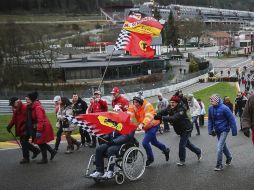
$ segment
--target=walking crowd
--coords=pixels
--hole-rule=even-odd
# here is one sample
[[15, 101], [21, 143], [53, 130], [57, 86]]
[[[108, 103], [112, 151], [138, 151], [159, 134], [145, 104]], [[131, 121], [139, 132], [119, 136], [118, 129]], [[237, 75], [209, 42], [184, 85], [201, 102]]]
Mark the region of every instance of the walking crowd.
[[[78, 128], [81, 138], [80, 142], [72, 136], [72, 132], [78, 127], [66, 119], [66, 115], [77, 116], [81, 114], [104, 112], [108, 112], [108, 106], [106, 101], [102, 99], [100, 90], [95, 90], [90, 100], [89, 106], [77, 93], [73, 93], [71, 101], [66, 97], [55, 96], [53, 100], [55, 104], [55, 113], [57, 121], [55, 125], [57, 129], [54, 149], [48, 143], [54, 139], [53, 128], [46, 115], [45, 111], [40, 102], [38, 92], [29, 93], [25, 98], [27, 104], [23, 104], [19, 97], [13, 97], [9, 99], [9, 104], [12, 108], [13, 112], [12, 118], [7, 127], [9, 133], [14, 125], [15, 127], [15, 135], [19, 138], [22, 150], [23, 157], [19, 164], [26, 164], [30, 162], [30, 159], [35, 159], [41, 152], [42, 158], [37, 164], [47, 164], [49, 160], [53, 160], [59, 150], [62, 133], [64, 133], [67, 143], [65, 154], [70, 154], [83, 147], [95, 148], [96, 155], [95, 158], [96, 171], [89, 176], [96, 177], [112, 178], [115, 165], [110, 166], [108, 171], [104, 173], [104, 155], [110, 156], [116, 155], [122, 144], [130, 141], [134, 141], [135, 131], [124, 136], [116, 131], [108, 135], [103, 136], [104, 140], [99, 139], [95, 136], [91, 135], [80, 127]], [[157, 139], [157, 132], [160, 128], [160, 126], [164, 126], [164, 132], [170, 132], [170, 125], [179, 137], [179, 147], [178, 151], [179, 161], [176, 165], [180, 167], [186, 165], [186, 147], [197, 156], [197, 161], [202, 160], [202, 150], [190, 140], [194, 126], [196, 129], [196, 135], [201, 136], [200, 127], [204, 127], [205, 106], [201, 99], [196, 99], [192, 93], [184, 96], [181, 90], [179, 90], [167, 100], [162, 94], [158, 94], [158, 101], [155, 109], [153, 105], [146, 99], [145, 100], [141, 91], [133, 97], [130, 103], [127, 99], [122, 96], [118, 87], [114, 87], [111, 92], [112, 96], [112, 107], [115, 112], [127, 112], [130, 116], [131, 120], [135, 120], [138, 126], [137, 131], [144, 130], [144, 136], [142, 142], [143, 147], [147, 155], [146, 166], [150, 166], [155, 159], [151, 145], [159, 149], [165, 157], [165, 161], [169, 161], [170, 149], [169, 145], [164, 144]], [[240, 120], [240, 129], [248, 138], [250, 135], [250, 131], [254, 126], [253, 115], [254, 95], [247, 97], [246, 94], [239, 92], [235, 100], [235, 106], [230, 102], [230, 98], [225, 96], [223, 100], [216, 94], [210, 96], [210, 105], [208, 109], [208, 134], [218, 138], [216, 163], [214, 170], [219, 171], [223, 169], [223, 153], [226, 158], [225, 165], [230, 166], [233, 157], [226, 143], [227, 136], [231, 130], [233, 136], [237, 136], [237, 126], [234, 114], [239, 116]], [[51, 155], [48, 160], [47, 152]], [[30, 152], [33, 152], [30, 158]]]

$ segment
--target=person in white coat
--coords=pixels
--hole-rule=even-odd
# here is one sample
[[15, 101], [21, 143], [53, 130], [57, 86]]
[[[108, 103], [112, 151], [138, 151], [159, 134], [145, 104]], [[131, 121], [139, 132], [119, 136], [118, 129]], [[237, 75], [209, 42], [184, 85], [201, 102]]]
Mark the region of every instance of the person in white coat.
[[[158, 93], [158, 99], [156, 108], [156, 112], [159, 112], [163, 110], [166, 110], [169, 105], [169, 103], [167, 99], [163, 97], [161, 93]], [[169, 126], [169, 122], [168, 121], [164, 121], [163, 119], [164, 128], [164, 132], [169, 132], [170, 130]]]
[[200, 110], [199, 121], [199, 126], [204, 126], [204, 117], [206, 113], [205, 108], [205, 106], [201, 99], [197, 99], [198, 102], [200, 106]]
[[188, 94], [188, 104], [189, 106], [192, 119], [192, 125], [196, 124], [195, 125], [197, 132], [196, 136], [197, 135], [200, 135], [200, 131], [198, 122], [197, 121], [198, 118], [200, 114], [200, 110], [201, 110], [200, 106], [198, 102], [194, 97], [193, 94]]

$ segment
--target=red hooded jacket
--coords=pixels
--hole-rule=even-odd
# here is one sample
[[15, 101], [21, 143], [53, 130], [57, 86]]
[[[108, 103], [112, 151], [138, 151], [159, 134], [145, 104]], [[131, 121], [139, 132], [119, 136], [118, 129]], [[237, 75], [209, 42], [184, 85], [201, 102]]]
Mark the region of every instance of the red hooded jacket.
[[32, 105], [32, 121], [33, 125], [36, 125], [36, 132], [42, 133], [40, 138], [34, 138], [34, 143], [39, 144], [43, 144], [51, 141], [54, 140], [54, 135], [52, 126], [49, 121], [47, 117], [44, 109], [41, 104], [37, 99]]
[[26, 129], [27, 110], [27, 108], [25, 104], [23, 104], [20, 100], [20, 105], [19, 109], [13, 111], [12, 119], [11, 120], [8, 125], [8, 127], [12, 128], [15, 124], [15, 132], [16, 136], [18, 136], [20, 137], [25, 135]]

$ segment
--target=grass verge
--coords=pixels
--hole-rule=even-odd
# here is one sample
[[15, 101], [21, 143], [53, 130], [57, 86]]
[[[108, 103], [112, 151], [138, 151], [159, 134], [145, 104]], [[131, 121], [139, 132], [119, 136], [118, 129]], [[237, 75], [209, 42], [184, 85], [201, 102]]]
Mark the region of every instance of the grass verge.
[[199, 98], [203, 101], [205, 105], [206, 113], [207, 113], [208, 108], [210, 104], [209, 97], [213, 94], [218, 94], [223, 100], [224, 96], [228, 96], [230, 97], [230, 101], [234, 104], [234, 101], [237, 93], [237, 89], [235, 84], [234, 83], [230, 83], [222, 82], [217, 84], [199, 91], [193, 93], [195, 98], [197, 99]]

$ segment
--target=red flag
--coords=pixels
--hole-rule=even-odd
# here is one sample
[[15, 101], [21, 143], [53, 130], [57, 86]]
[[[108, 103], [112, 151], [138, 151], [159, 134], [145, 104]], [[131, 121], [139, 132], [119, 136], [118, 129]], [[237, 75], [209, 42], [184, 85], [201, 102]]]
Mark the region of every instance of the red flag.
[[141, 34], [133, 32], [131, 32], [130, 40], [128, 44], [126, 46], [126, 50], [133, 56], [139, 56], [148, 58], [152, 58], [154, 57], [154, 53], [155, 51], [150, 46], [152, 42], [152, 37], [151, 35]]
[[159, 21], [158, 21], [154, 18], [149, 16], [145, 16], [144, 14], [136, 12], [131, 12], [129, 16], [126, 19], [123, 26], [124, 29], [130, 31], [130, 32], [134, 32], [142, 34], [148, 34], [154, 36], [159, 36], [160, 33], [163, 27], [160, 23]]
[[96, 131], [97, 134], [109, 134], [116, 130], [123, 135], [127, 135], [133, 131], [138, 127], [130, 121], [130, 115], [124, 112], [99, 112], [97, 113], [82, 114], [76, 117], [79, 120], [84, 121], [89, 123], [90, 127], [92, 127], [97, 130]]

